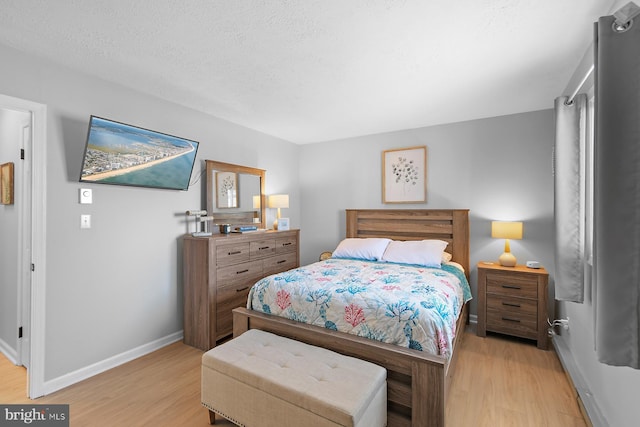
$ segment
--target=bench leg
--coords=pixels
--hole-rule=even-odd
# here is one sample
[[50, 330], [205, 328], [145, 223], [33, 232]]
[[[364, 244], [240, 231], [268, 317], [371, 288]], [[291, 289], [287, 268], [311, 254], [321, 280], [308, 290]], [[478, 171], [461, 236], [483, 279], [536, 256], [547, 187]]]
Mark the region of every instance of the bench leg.
[[214, 425], [215, 423], [215, 412], [209, 410], [209, 423], [210, 425]]

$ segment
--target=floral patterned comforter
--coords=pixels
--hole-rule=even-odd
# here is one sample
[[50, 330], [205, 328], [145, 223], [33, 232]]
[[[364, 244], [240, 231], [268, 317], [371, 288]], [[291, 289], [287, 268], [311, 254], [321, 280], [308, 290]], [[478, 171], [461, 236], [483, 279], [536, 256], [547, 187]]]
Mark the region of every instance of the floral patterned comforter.
[[253, 286], [249, 294], [247, 305], [249, 309], [279, 316], [298, 321], [423, 351], [448, 358], [456, 332], [456, 320], [464, 303], [471, 299], [471, 292], [464, 273], [458, 268], [452, 265], [443, 264], [442, 268], [431, 268], [371, 261], [340, 259], [330, 259], [263, 278]]

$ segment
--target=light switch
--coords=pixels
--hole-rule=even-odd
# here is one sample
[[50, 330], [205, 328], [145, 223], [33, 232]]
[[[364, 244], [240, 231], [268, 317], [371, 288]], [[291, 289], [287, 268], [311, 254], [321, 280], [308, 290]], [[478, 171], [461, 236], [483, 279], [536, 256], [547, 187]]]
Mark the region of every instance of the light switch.
[[91, 228], [91, 215], [87, 214], [82, 214], [80, 220], [80, 227], [83, 229], [87, 229]]
[[83, 188], [79, 190], [79, 199], [81, 204], [92, 204], [92, 189], [89, 189]]

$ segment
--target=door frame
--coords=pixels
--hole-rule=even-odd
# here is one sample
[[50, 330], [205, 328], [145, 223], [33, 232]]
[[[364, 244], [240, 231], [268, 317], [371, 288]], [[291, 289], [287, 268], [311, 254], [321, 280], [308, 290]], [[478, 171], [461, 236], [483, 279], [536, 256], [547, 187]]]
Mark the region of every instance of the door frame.
[[[25, 282], [30, 282], [31, 288], [29, 301], [24, 301], [20, 309], [29, 310], [30, 326], [28, 331], [30, 344], [27, 391], [29, 398], [34, 399], [44, 395], [45, 336], [46, 244], [46, 139], [47, 109], [46, 105], [22, 99], [0, 94], [0, 107], [4, 108], [31, 112], [32, 120], [32, 133], [29, 147], [24, 148], [30, 150], [31, 166], [31, 207], [30, 212], [22, 212], [26, 217], [21, 218], [21, 224], [30, 224], [31, 231], [20, 234], [31, 241], [19, 242], [19, 247], [23, 249], [27, 246], [31, 246], [31, 262], [33, 266], [30, 277], [25, 278]], [[29, 283], [19, 283], [19, 294], [23, 296]], [[21, 197], [22, 193], [15, 196]]]

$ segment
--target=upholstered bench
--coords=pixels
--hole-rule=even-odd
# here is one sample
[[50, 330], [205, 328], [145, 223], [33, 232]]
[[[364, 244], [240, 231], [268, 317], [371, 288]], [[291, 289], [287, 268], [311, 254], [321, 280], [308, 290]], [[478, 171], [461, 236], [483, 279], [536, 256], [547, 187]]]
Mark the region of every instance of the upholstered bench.
[[386, 370], [378, 365], [266, 332], [253, 329], [204, 353], [202, 360], [201, 402], [209, 411], [211, 425], [215, 423], [215, 413], [237, 424], [252, 427], [348, 426], [369, 427], [385, 426], [387, 398]]

